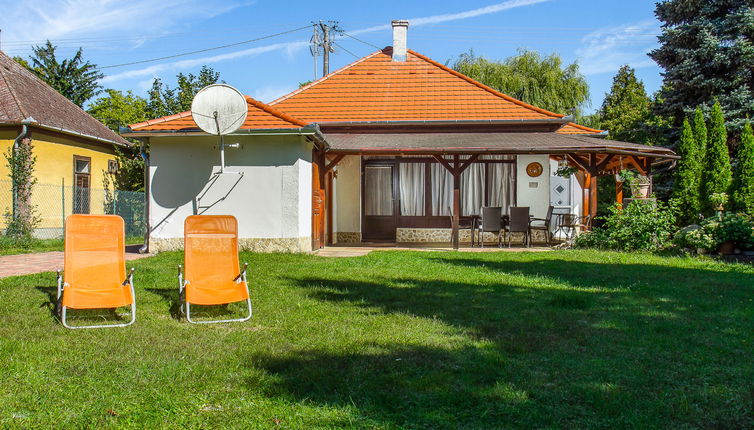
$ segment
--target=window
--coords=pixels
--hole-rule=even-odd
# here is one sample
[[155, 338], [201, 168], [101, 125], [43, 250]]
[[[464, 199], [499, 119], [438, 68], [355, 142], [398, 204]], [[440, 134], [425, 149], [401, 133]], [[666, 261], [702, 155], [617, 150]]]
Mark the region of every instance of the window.
[[73, 213], [80, 214], [86, 214], [90, 212], [90, 182], [91, 160], [89, 157], [74, 156], [73, 162], [74, 166]]
[[399, 163], [400, 209], [401, 215], [406, 216], [424, 216], [425, 195], [425, 167], [424, 163]]
[[108, 173], [113, 174], [117, 173], [119, 167], [118, 165], [118, 161], [116, 160], [108, 160]]
[[74, 168], [76, 174], [90, 174], [90, 158], [78, 157], [75, 156], [74, 161]]

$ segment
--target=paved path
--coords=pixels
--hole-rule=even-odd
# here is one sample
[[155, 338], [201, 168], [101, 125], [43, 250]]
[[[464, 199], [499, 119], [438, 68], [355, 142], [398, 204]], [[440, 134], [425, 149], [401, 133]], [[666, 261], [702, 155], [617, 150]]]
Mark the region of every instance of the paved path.
[[[328, 246], [315, 252], [315, 255], [326, 257], [354, 257], [366, 255], [374, 251], [399, 250], [422, 251], [454, 251], [448, 246], [444, 246], [410, 245], [406, 246], [391, 244], [369, 244], [367, 245], [357, 245], [353, 246], [341, 245]], [[488, 246], [484, 248], [476, 247], [461, 247], [458, 252], [539, 252], [548, 251], [552, 248], [546, 247], [538, 247], [524, 248], [526, 247], [499, 248], [496, 246]]]
[[[62, 270], [64, 260], [62, 251], [35, 253], [0, 256], [0, 278], [38, 273], [51, 271]], [[127, 252], [125, 257], [128, 261], [151, 256], [151, 254], [142, 254]]]

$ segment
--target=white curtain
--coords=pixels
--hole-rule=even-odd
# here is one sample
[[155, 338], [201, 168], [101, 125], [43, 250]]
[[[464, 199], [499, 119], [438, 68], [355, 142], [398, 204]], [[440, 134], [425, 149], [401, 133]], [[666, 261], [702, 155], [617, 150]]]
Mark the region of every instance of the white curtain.
[[408, 216], [424, 216], [425, 171], [423, 163], [399, 163], [399, 170], [400, 206], [401, 215]]
[[515, 180], [514, 176], [515, 168], [515, 163], [493, 163], [489, 165], [489, 178], [488, 183], [490, 188], [489, 201], [489, 206], [501, 206], [503, 209], [503, 213], [508, 213], [508, 208], [516, 203], [513, 201], [515, 190]]
[[386, 166], [369, 166], [365, 168], [365, 215], [376, 216], [389, 216], [393, 214], [392, 193], [392, 167]]
[[461, 173], [461, 215], [465, 216], [472, 215], [480, 215], [480, 208], [484, 205], [485, 185], [485, 165], [481, 163], [472, 163]]
[[453, 177], [440, 163], [432, 163], [430, 171], [431, 177], [431, 190], [432, 216], [449, 216], [452, 203], [452, 197]]

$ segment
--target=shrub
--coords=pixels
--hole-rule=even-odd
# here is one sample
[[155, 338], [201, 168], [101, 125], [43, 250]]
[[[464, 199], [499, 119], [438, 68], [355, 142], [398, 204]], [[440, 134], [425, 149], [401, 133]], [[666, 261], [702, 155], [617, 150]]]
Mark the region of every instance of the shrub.
[[751, 217], [745, 214], [739, 214], [728, 212], [721, 217], [711, 217], [706, 219], [699, 225], [686, 226], [675, 234], [673, 241], [677, 246], [694, 250], [702, 249], [712, 251], [718, 248], [723, 242], [731, 241], [740, 249], [754, 249], [754, 223]]
[[674, 235], [673, 242], [676, 246], [694, 251], [699, 250], [703, 250], [708, 251], [716, 249], [719, 243], [718, 242], [714, 235], [713, 229], [707, 228], [707, 226], [697, 225], [691, 225], [681, 229]]
[[617, 205], [610, 207], [608, 216], [602, 218], [605, 222], [602, 227], [594, 229], [579, 236], [573, 246], [630, 251], [642, 250], [649, 251], [656, 251], [668, 247], [671, 243], [671, 237], [674, 230], [675, 216], [675, 208], [656, 200], [636, 200], [629, 203], [627, 207], [622, 209]]

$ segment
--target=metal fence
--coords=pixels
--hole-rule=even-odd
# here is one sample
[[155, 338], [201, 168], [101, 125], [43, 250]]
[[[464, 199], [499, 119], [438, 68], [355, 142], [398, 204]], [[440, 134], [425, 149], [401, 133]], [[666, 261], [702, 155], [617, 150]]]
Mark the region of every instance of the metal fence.
[[[66, 185], [61, 181], [60, 185], [36, 183], [32, 189], [32, 205], [34, 209], [34, 213], [39, 222], [34, 232], [35, 237], [42, 239], [63, 238], [65, 217], [75, 213], [102, 214], [116, 214], [122, 217], [125, 223], [126, 236], [132, 238], [143, 237], [145, 230], [145, 207], [144, 192], [139, 192], [88, 188]], [[8, 180], [0, 180], [0, 227], [4, 232], [8, 219], [12, 217], [13, 199], [12, 182]]]

